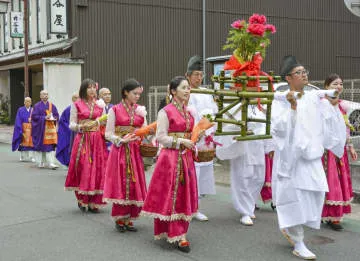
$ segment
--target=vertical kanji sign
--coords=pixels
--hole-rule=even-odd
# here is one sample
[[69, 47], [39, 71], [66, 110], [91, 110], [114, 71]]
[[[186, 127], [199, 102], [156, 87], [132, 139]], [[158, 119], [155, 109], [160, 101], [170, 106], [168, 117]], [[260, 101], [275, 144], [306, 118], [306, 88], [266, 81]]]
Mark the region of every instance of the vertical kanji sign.
[[59, 34], [66, 34], [67, 32], [67, 19], [66, 4], [66, 0], [50, 0], [50, 33]]
[[24, 29], [23, 22], [24, 24], [23, 17], [23, 13], [21, 12], [11, 12], [10, 15], [10, 37], [15, 38], [23, 38], [24, 34], [23, 29]]

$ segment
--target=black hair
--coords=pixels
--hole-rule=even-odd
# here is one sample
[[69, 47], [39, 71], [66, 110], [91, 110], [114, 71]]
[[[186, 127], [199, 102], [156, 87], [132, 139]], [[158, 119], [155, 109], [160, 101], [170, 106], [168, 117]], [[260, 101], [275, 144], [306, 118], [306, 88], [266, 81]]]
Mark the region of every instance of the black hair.
[[188, 81], [186, 77], [182, 76], [178, 76], [174, 77], [171, 81], [169, 85], [169, 90], [170, 94], [172, 94], [171, 92], [172, 90], [176, 90], [178, 86], [179, 86], [181, 82], [185, 80], [186, 81]]
[[341, 79], [342, 81], [342, 78], [337, 74], [333, 73], [329, 75], [328, 75], [324, 82], [324, 86], [325, 88], [330, 85], [333, 81], [337, 79]]
[[129, 92], [137, 88], [142, 86], [136, 79], [132, 78], [127, 80], [123, 83], [123, 86], [121, 92], [122, 98], [125, 99], [126, 97], [125, 91]]
[[86, 100], [87, 98], [87, 90], [88, 86], [92, 85], [96, 85], [95, 81], [91, 79], [88, 78], [83, 80], [80, 86], [79, 95], [80, 99]]

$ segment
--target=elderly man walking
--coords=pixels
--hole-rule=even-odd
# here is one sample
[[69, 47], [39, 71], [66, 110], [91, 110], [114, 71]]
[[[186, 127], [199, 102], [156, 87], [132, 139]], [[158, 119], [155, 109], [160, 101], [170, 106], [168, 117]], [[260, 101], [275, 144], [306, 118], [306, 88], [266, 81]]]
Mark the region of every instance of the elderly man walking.
[[43, 89], [40, 93], [40, 101], [34, 105], [34, 109], [32, 115], [32, 136], [34, 147], [34, 149], [36, 152], [38, 167], [41, 168], [48, 167], [55, 170], [58, 166], [54, 163], [55, 159], [55, 149], [58, 139], [57, 133], [56, 126], [59, 116], [56, 106], [52, 103], [48, 101], [48, 91]]
[[31, 97], [25, 97], [24, 102], [24, 106], [20, 107], [17, 112], [15, 120], [13, 136], [12, 143], [12, 151], [18, 150], [20, 153], [20, 161], [34, 161], [33, 155], [32, 151], [34, 150], [33, 145], [31, 134], [31, 116], [33, 109], [31, 106], [32, 102]]

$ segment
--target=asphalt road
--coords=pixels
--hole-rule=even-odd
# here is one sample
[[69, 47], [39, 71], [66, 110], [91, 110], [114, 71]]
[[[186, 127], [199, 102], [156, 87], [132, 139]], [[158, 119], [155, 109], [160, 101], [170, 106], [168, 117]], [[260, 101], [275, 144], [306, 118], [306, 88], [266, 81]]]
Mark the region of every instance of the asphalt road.
[[[187, 239], [191, 242], [192, 251], [188, 254], [183, 253], [164, 241], [154, 241], [152, 219], [142, 218], [136, 222], [138, 233], [127, 233], [121, 234], [115, 230], [114, 224], [109, 215], [110, 205], [97, 214], [82, 214], [77, 207], [73, 193], [63, 191], [66, 169], [50, 170], [38, 169], [30, 163], [18, 163], [18, 153], [11, 153], [9, 144], [0, 144], [0, 261], [78, 261], [147, 260], [151, 261], [194, 260], [238, 260], [254, 261], [267, 260], [280, 261], [301, 260], [291, 254], [291, 248], [278, 230], [276, 215], [269, 206], [259, 203], [261, 208], [256, 213], [257, 218], [253, 227], [245, 227], [239, 223], [240, 216], [232, 209], [229, 186], [217, 186], [217, 195], [204, 198], [200, 207], [209, 217], [211, 221], [205, 222], [192, 221]], [[319, 260], [360, 261], [360, 207], [355, 205], [354, 214], [344, 221], [345, 230], [341, 232], [332, 231], [325, 226], [319, 231], [305, 230], [305, 240], [311, 250], [317, 254]], [[151, 172], [147, 173], [149, 180]]]

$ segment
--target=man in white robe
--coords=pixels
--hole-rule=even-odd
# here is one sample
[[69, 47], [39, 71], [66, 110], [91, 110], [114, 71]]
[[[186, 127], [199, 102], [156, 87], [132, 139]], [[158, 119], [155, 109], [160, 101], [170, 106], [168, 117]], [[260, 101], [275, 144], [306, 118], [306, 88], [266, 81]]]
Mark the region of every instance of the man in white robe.
[[[202, 195], [216, 194], [215, 185], [213, 160], [206, 162], [195, 162], [199, 197], [199, 207], [200, 205], [200, 199]], [[195, 121], [196, 125], [204, 115], [209, 114], [213, 116], [218, 110], [216, 103], [211, 95], [203, 94], [199, 94], [191, 93], [188, 105], [196, 110]], [[207, 89], [200, 86], [203, 79], [203, 75], [201, 58], [198, 56], [194, 56], [189, 59], [186, 75], [191, 88], [202, 89]], [[211, 141], [215, 131], [214, 126], [205, 132], [205, 134], [196, 145], [199, 150], [205, 150], [213, 148], [215, 146]], [[208, 217], [204, 214], [198, 211], [194, 218], [200, 221], [207, 221]]]
[[[278, 219], [280, 230], [294, 248], [292, 253], [304, 259], [313, 259], [317, 257], [304, 245], [304, 236], [303, 225], [316, 229], [320, 229], [321, 216], [325, 193], [328, 189], [321, 159], [325, 148], [330, 149], [340, 158], [345, 144], [345, 134], [340, 126], [342, 116], [332, 108], [324, 93], [320, 91], [304, 92], [304, 87], [308, 82], [308, 73], [301, 64], [299, 64], [293, 56], [284, 57], [281, 75], [290, 85], [290, 89], [284, 100], [278, 99], [276, 94], [272, 107], [271, 132], [275, 147], [274, 161], [272, 177], [273, 199], [276, 203]], [[295, 92], [299, 92], [303, 96], [296, 98]]]
[[[247, 226], [252, 226], [253, 224], [255, 205], [259, 197], [259, 194], [264, 183], [265, 177], [265, 157], [264, 155], [272, 150], [271, 140], [235, 141], [232, 136], [220, 136], [215, 139], [224, 146], [217, 147], [216, 152], [218, 158], [222, 160], [230, 160], [231, 190], [232, 201], [235, 209], [241, 216], [240, 223]], [[248, 118], [265, 119], [265, 109], [259, 110], [256, 105], [253, 105], [248, 108]], [[248, 130], [253, 131], [255, 135], [265, 134], [265, 123], [249, 122], [248, 125]], [[240, 106], [237, 106], [230, 110], [230, 118], [240, 120], [241, 118], [241, 113]], [[240, 131], [240, 127], [228, 125], [223, 127], [225, 131]]]

